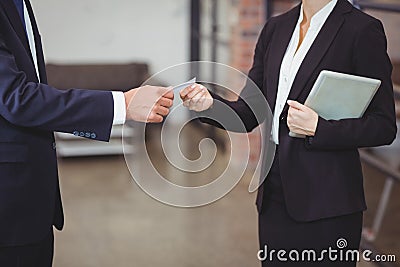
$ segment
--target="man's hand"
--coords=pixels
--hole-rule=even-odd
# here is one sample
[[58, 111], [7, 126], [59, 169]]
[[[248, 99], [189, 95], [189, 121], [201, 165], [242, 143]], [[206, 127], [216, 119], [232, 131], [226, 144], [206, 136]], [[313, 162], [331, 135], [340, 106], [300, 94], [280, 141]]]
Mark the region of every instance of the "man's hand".
[[288, 100], [287, 102], [290, 107], [288, 113], [287, 124], [291, 132], [302, 135], [310, 136], [314, 136], [316, 131], [317, 126], [319, 117], [317, 113], [313, 110], [295, 101]]
[[125, 95], [127, 120], [132, 120], [140, 122], [153, 123], [159, 123], [163, 121], [163, 117], [169, 114], [169, 109], [173, 104], [174, 95], [172, 87], [143, 86], [139, 88], [133, 89], [123, 94]]
[[184, 89], [180, 92], [180, 96], [183, 101], [183, 105], [191, 110], [198, 112], [204, 111], [208, 109], [212, 106], [213, 102], [213, 99], [209, 92], [203, 85], [198, 84], [194, 84], [191, 86], [189, 86]]

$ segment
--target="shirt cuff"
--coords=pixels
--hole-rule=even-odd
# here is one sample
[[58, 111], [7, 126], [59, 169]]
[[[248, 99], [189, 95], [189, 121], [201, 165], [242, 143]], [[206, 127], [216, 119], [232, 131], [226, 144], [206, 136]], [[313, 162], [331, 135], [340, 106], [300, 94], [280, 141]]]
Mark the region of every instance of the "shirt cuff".
[[123, 92], [116, 91], [112, 91], [112, 93], [114, 104], [114, 112], [113, 125], [120, 125], [125, 123], [126, 119], [126, 110], [125, 97]]

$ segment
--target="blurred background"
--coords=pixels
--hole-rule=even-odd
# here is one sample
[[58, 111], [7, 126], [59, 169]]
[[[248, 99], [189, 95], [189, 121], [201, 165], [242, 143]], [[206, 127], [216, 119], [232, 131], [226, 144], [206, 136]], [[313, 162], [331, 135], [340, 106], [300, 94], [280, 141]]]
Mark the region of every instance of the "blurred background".
[[[59, 170], [66, 218], [65, 230], [56, 234], [55, 267], [125, 267], [138, 266], [195, 267], [214, 266], [247, 267], [258, 266], [257, 215], [255, 205], [255, 194], [249, 194], [247, 190], [250, 179], [247, 175], [226, 197], [208, 206], [191, 209], [181, 209], [162, 204], [148, 196], [135, 184], [127, 168], [122, 151], [122, 127], [113, 127], [111, 143], [97, 143], [63, 134], [57, 134], [57, 145], [60, 162]], [[72, 87], [109, 90], [125, 90], [139, 86], [151, 76], [170, 66], [190, 61], [205, 60], [223, 63], [247, 73], [251, 65], [255, 43], [262, 27], [269, 17], [285, 12], [300, 2], [287, 0], [97, 0], [34, 0], [32, 3], [41, 32], [50, 84], [62, 89]], [[369, 208], [365, 215], [362, 249], [370, 249], [376, 253], [395, 255], [398, 263], [360, 263], [360, 266], [400, 266], [400, 142], [399, 137], [391, 147], [361, 150], [365, 177], [365, 189]], [[229, 140], [224, 132], [194, 121], [186, 125], [179, 138], [185, 146], [186, 157], [193, 159], [199, 158], [198, 143], [205, 137], [212, 137], [219, 150], [213, 165], [204, 174], [186, 174], [173, 171], [163, 155], [159, 143], [160, 125], [151, 125], [146, 133], [147, 147], [154, 165], [162, 172], [183, 183], [204, 184], [223, 170], [229, 158]], [[357, 0], [354, 4], [383, 21], [389, 42], [389, 53], [394, 66], [393, 78], [397, 100], [400, 93], [400, 46], [400, 0]], [[177, 76], [159, 80], [159, 84], [166, 85], [178, 84], [190, 78], [193, 70], [187, 69]], [[142, 152], [135, 150], [135, 128], [125, 131], [133, 140], [127, 148], [140, 163]], [[259, 136], [253, 133], [249, 136], [254, 147], [251, 158], [255, 163], [258, 156]], [[190, 118], [191, 114], [187, 111], [180, 119]]]

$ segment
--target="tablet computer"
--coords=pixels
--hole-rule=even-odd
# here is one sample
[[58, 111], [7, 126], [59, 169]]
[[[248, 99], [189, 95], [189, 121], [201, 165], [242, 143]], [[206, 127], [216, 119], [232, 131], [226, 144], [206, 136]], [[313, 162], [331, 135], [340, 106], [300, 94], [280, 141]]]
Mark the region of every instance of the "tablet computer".
[[[336, 120], [362, 117], [369, 105], [381, 84], [381, 80], [324, 70], [320, 74], [304, 104], [306, 106], [312, 109], [321, 117], [327, 120]], [[304, 137], [291, 133], [290, 136], [297, 137]]]

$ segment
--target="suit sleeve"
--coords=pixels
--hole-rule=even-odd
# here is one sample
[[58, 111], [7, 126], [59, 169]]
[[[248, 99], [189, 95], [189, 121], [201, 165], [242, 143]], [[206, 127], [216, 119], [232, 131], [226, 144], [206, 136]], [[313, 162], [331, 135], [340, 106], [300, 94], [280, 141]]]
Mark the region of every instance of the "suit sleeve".
[[[210, 93], [214, 99], [214, 103], [213, 108], [199, 114], [203, 117], [201, 121], [229, 131], [238, 132], [250, 132], [265, 120], [265, 115], [268, 114], [265, 98], [261, 90], [263, 86], [264, 72], [264, 59], [268, 43], [273, 30], [271, 20], [264, 26], [256, 45], [252, 68], [250, 70], [248, 76], [249, 77], [244, 88], [236, 101], [229, 101], [213, 93]], [[228, 115], [227, 117], [226, 107], [234, 111], [240, 120], [233, 119]]]
[[381, 85], [362, 118], [354, 119], [332, 120], [326, 120], [320, 117], [315, 136], [311, 138], [306, 138], [306, 147], [313, 149], [342, 150], [353, 149], [364, 147], [371, 147], [391, 144], [395, 138], [397, 130], [392, 81], [391, 79], [392, 67], [387, 51], [387, 42], [383, 27], [380, 21], [375, 20], [361, 30], [354, 46], [354, 61], [355, 74], [378, 79], [382, 81]]
[[103, 141], [109, 141], [113, 118], [113, 98], [111, 92], [78, 89], [60, 90], [47, 85], [28, 81], [24, 72], [19, 71], [14, 56], [8, 49], [0, 34], [0, 116], [12, 124], [22, 127], [33, 128], [45, 131], [56, 131], [68, 133], [84, 133], [84, 136]]

